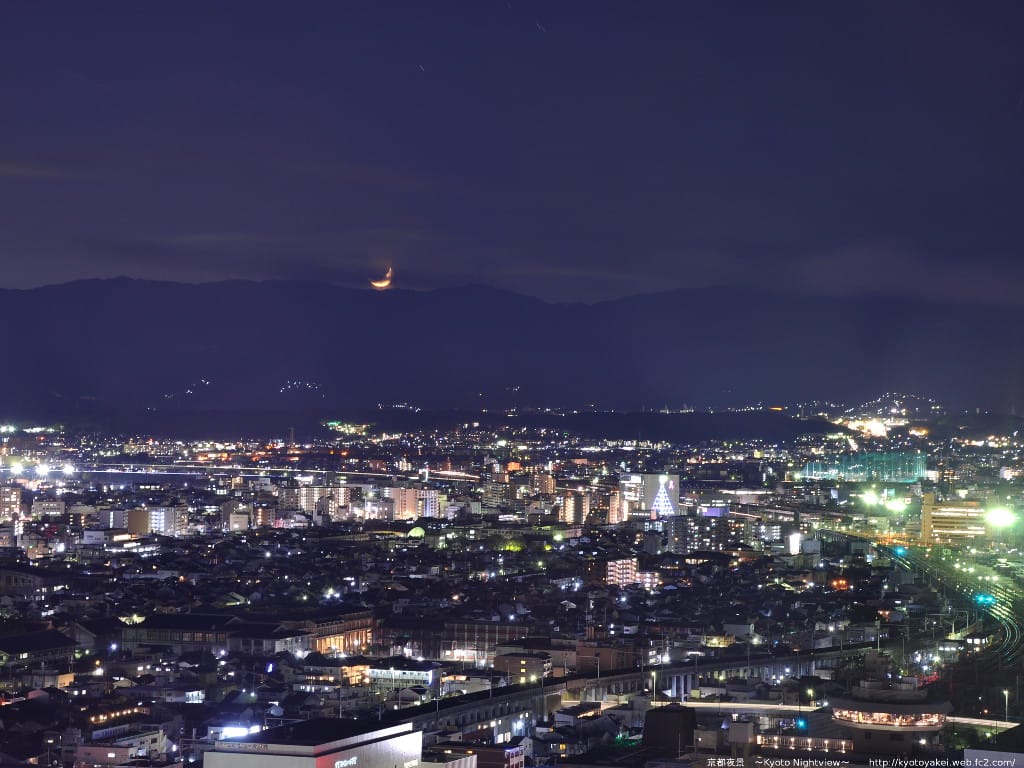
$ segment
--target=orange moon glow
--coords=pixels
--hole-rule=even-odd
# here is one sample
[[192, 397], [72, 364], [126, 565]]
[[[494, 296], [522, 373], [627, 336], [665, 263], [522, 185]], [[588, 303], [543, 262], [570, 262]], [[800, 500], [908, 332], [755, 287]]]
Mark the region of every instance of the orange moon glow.
[[381, 280], [370, 281], [370, 285], [377, 290], [386, 290], [391, 287], [393, 276], [393, 269], [390, 266]]

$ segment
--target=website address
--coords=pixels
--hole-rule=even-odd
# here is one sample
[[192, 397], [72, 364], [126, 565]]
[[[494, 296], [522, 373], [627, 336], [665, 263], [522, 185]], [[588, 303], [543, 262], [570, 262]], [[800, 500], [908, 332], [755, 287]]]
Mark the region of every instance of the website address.
[[920, 759], [893, 757], [884, 759], [869, 759], [869, 768], [1015, 768], [1016, 758], [936, 758]]

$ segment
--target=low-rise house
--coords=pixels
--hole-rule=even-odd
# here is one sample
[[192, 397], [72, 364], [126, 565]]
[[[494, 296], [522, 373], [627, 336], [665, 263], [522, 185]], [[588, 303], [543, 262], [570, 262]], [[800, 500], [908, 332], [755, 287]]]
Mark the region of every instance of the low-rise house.
[[34, 664], [47, 664], [56, 669], [68, 669], [74, 656], [74, 652], [78, 645], [75, 640], [55, 630], [46, 630], [8, 637], [0, 637], [0, 666], [8, 667], [27, 667]]

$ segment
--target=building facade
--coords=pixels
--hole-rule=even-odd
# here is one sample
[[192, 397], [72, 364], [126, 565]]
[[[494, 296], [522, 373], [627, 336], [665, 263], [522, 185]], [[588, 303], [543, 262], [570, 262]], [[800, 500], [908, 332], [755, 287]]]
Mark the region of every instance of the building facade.
[[372, 768], [380, 767], [418, 768], [422, 754], [422, 731], [414, 731], [410, 723], [382, 727], [338, 719], [319, 718], [273, 728], [240, 738], [216, 741], [213, 750], [204, 755], [205, 768]]

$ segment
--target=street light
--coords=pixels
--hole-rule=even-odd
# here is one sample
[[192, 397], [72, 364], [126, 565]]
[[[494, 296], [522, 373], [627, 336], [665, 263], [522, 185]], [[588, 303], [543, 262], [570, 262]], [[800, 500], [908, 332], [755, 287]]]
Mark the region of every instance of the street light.
[[814, 695], [814, 690], [808, 687], [807, 692], [809, 700], [809, 706], [812, 710], [814, 707], [813, 703]]
[[1016, 522], [1016, 516], [1012, 510], [1005, 508], [999, 507], [990, 510], [986, 513], [985, 520], [991, 527], [999, 529], [1008, 527], [1012, 525]]
[[1004, 720], [1009, 723], [1008, 708], [1008, 696], [1009, 692], [1008, 689], [1004, 689], [1003, 692], [1004, 696], [1005, 712]]

